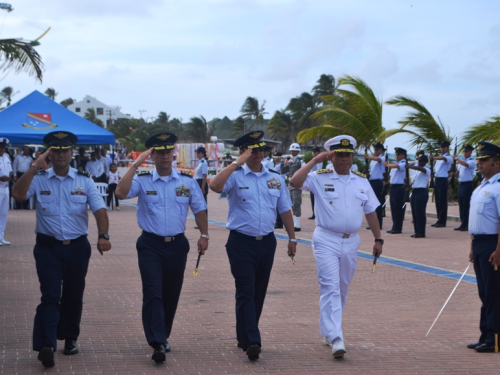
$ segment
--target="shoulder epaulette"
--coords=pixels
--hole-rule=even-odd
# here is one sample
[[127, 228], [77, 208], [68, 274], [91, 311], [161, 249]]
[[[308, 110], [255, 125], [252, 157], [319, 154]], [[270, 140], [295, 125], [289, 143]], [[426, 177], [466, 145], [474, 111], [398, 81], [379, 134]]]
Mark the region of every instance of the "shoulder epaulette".
[[37, 175], [43, 175], [47, 173], [46, 170], [38, 170], [37, 173]]
[[280, 174], [279, 172], [273, 169], [269, 169], [268, 168], [269, 172], [273, 173]]
[[92, 177], [90, 176], [92, 175], [88, 172], [80, 170], [77, 170], [77, 174], [80, 175], [82, 175], [88, 178]]
[[366, 178], [368, 177], [364, 174], [358, 171], [352, 170], [351, 171], [352, 173], [361, 177]]
[[326, 173], [331, 173], [334, 171], [331, 169], [319, 169], [315, 171], [319, 174]]
[[148, 171], [139, 171], [135, 174], [138, 176], [145, 176], [150, 175], [152, 174]]
[[182, 171], [179, 173], [181, 176], [190, 177], [188, 178], [192, 178], [194, 177], [190, 174]]

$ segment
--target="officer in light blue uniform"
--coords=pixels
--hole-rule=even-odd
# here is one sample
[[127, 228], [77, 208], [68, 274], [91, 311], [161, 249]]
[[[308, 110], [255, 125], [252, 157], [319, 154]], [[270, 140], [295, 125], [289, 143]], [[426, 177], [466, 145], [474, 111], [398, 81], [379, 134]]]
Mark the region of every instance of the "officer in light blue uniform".
[[480, 312], [480, 334], [478, 342], [467, 345], [469, 349], [474, 349], [478, 352], [495, 352], [495, 335], [498, 331], [499, 316], [494, 317], [500, 310], [500, 299], [499, 295], [500, 283], [499, 271], [494, 268], [500, 266], [500, 244], [499, 240], [500, 210], [500, 147], [487, 142], [478, 142], [476, 162], [479, 173], [485, 178], [472, 194], [468, 227], [471, 238], [471, 247], [469, 261], [473, 262], [477, 283], [478, 293], [482, 304]]
[[[188, 240], [184, 234], [188, 209], [194, 213], [196, 222], [200, 229], [201, 235], [198, 241], [198, 252], [203, 255], [208, 246], [208, 226], [206, 212], [207, 207], [200, 188], [191, 175], [182, 173], [172, 168], [173, 152], [177, 138], [173, 133], [162, 133], [151, 136], [146, 142], [147, 151], [139, 155], [132, 167], [121, 179], [115, 192], [118, 199], [127, 199], [138, 197], [137, 210], [138, 225], [143, 231], [136, 244], [143, 289], [142, 323], [148, 344], [154, 349], [152, 358], [157, 364], [165, 361], [165, 352], [170, 352], [170, 346], [167, 340], [170, 335], [182, 287], [187, 257], [190, 248]], [[137, 169], [150, 155], [155, 164], [155, 169], [135, 174]]]
[[204, 147], [201, 146], [196, 149], [197, 158], [199, 159], [198, 164], [195, 170], [195, 179], [204, 195], [205, 202], [207, 202], [208, 186], [207, 180], [208, 172], [208, 163], [206, 159], [207, 152]]
[[412, 193], [410, 198], [410, 202], [415, 233], [410, 237], [419, 238], [425, 238], [426, 214], [426, 206], [428, 202], [429, 195], [428, 188], [427, 188], [431, 173], [430, 168], [427, 164], [428, 158], [423, 151], [418, 151], [416, 155], [418, 165], [413, 165], [406, 164], [407, 168], [412, 169], [417, 171], [414, 176], [412, 187]]
[[264, 159], [262, 160], [262, 164], [268, 169], [274, 169], [275, 171], [274, 163], [273, 158], [272, 160], [271, 153], [272, 149], [271, 147], [266, 145], [264, 148]]
[[277, 212], [281, 215], [289, 236], [288, 255], [295, 256], [296, 244], [290, 197], [286, 184], [280, 174], [261, 165], [265, 143], [261, 140], [264, 134], [261, 130], [243, 135], [235, 141], [234, 146], [244, 150], [237, 160], [217, 174], [210, 184], [210, 188], [217, 193], [225, 192], [228, 196], [229, 210], [226, 225], [230, 232], [226, 248], [236, 287], [236, 327], [238, 346], [244, 350], [250, 360], [257, 360], [261, 351], [261, 336], [258, 326], [263, 307], [277, 243], [274, 233], [274, 228]]
[[443, 141], [439, 143], [441, 155], [437, 156], [430, 155], [430, 159], [438, 160], [437, 161], [434, 168], [435, 174], [435, 186], [434, 191], [437, 216], [438, 221], [430, 226], [437, 227], [435, 228], [445, 227], [447, 222], [448, 202], [447, 203], [448, 187], [448, 175], [452, 162], [453, 158], [448, 154], [450, 143], [449, 141]]
[[[65, 340], [63, 354], [70, 356], [79, 352], [75, 341], [79, 338], [85, 280], [91, 253], [91, 245], [87, 239], [88, 229], [87, 203], [96, 218], [99, 235], [97, 247], [101, 254], [112, 247], [109, 241], [107, 212], [102, 198], [89, 174], [69, 167], [72, 156], [72, 145], [77, 144], [77, 137], [72, 133], [64, 131], [55, 131], [46, 135], [42, 141], [50, 147], [17, 182], [12, 191], [13, 197], [20, 201], [36, 196], [36, 242], [34, 253], [42, 297], [36, 311], [33, 332], [33, 350], [39, 351], [38, 358], [46, 368], [54, 366], [54, 352], [57, 347], [57, 340]], [[38, 171], [48, 156], [54, 168]]]
[[387, 231], [387, 233], [394, 234], [398, 234], [402, 233], [404, 214], [404, 208], [403, 210], [405, 196], [404, 181], [406, 173], [406, 162], [407, 152], [404, 148], [395, 147], [396, 159], [396, 163], [389, 164], [387, 161], [384, 166], [394, 169], [391, 172], [390, 182], [391, 186], [390, 191], [390, 205], [393, 224], [392, 229]]
[[376, 195], [379, 200], [380, 204], [376, 209], [377, 217], [379, 221], [380, 229], [382, 229], [383, 219], [383, 210], [382, 206], [385, 200], [385, 196], [383, 196], [383, 179], [385, 170], [384, 165], [386, 160], [385, 153], [386, 149], [382, 143], [378, 142], [374, 144], [373, 143], [374, 153], [371, 157], [365, 152], [364, 158], [370, 160], [370, 167], [369, 181], [372, 188]]
[[453, 229], [460, 231], [468, 231], [468, 225], [470, 205], [470, 200], [474, 189], [473, 184], [473, 179], [476, 166], [476, 162], [471, 156], [473, 150], [473, 146], [469, 144], [465, 144], [463, 151], [464, 155], [464, 160], [459, 159], [457, 154], [452, 157], [458, 162], [458, 180], [459, 184], [458, 189], [458, 199], [460, 216], [461, 222], [460, 226]]

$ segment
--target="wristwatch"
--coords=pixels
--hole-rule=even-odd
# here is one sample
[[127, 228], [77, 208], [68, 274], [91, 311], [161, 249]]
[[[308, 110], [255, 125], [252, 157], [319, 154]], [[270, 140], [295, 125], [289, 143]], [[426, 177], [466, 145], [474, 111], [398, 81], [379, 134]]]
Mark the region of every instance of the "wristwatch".
[[238, 168], [242, 166], [243, 165], [240, 165], [237, 161], [234, 161], [230, 164], [233, 164], [237, 166]]
[[208, 241], [210, 239], [209, 235], [202, 234], [201, 233], [200, 238], [206, 238]]
[[110, 237], [109, 234], [105, 233], [104, 234], [100, 234], [98, 238], [101, 239], [101, 238], [105, 239], [109, 241]]
[[382, 246], [384, 243], [384, 239], [380, 239], [377, 238], [376, 237], [375, 242], [380, 242]]
[[297, 239], [293, 238], [295, 239], [289, 239], [289, 242], [292, 242], [297, 243]]

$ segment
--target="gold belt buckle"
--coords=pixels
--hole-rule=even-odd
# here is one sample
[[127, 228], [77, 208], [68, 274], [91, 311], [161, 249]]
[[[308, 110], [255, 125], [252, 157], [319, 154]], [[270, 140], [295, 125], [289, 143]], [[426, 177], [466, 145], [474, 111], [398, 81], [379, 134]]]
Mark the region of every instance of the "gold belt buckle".
[[255, 237], [255, 240], [259, 241], [263, 239], [263, 236], [259, 236]]
[[64, 245], [69, 245], [71, 242], [71, 240], [63, 240], [62, 243]]
[[344, 233], [342, 237], [343, 239], [350, 238], [350, 234], [348, 233]]
[[172, 242], [172, 241], [174, 237], [165, 237], [164, 240], [166, 242]]

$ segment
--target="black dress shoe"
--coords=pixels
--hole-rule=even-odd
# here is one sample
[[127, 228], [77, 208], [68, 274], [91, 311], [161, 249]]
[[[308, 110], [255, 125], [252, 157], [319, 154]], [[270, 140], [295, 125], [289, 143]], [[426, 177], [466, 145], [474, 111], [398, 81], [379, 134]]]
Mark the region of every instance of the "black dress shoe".
[[453, 229], [456, 231], [461, 231], [463, 229], [460, 225], [459, 227]]
[[277, 229], [282, 229], [283, 227], [283, 225], [275, 225], [274, 228]]
[[392, 234], [393, 230], [387, 230], [386, 232], [390, 234]]
[[171, 351], [171, 347], [167, 340], [165, 342], [165, 352], [169, 352]]
[[314, 220], [315, 219], [315, 215], [312, 215], [312, 216], [307, 219]]
[[437, 222], [433, 224], [430, 225], [433, 227], [437, 226], [437, 225], [441, 223]]
[[76, 341], [71, 339], [66, 339], [65, 342], [65, 344], [63, 352], [64, 355], [73, 355], [78, 353], [78, 348], [76, 344]]
[[300, 232], [301, 230], [301, 228], [295, 228], [294, 226], [294, 231], [296, 232]]
[[414, 238], [416, 237], [416, 234], [414, 234], [412, 235], [410, 236]]
[[446, 225], [444, 224], [438, 224], [434, 225], [435, 228], [439, 228], [446, 227]]
[[253, 361], [259, 359], [259, 355], [261, 352], [261, 348], [259, 344], [255, 343], [251, 344], [250, 344], [246, 352], [247, 355], [249, 360]]
[[199, 227], [197, 226], [195, 226], [194, 229], [199, 229]]
[[392, 234], [400, 234], [403, 232], [399, 231], [391, 230], [392, 231], [387, 231], [387, 233]]
[[367, 230], [370, 230], [370, 227], [366, 227]]
[[495, 352], [495, 346], [491, 344], [485, 343], [483, 343], [475, 348], [475, 349], [477, 352], [486, 353], [490, 353]]
[[166, 357], [165, 354], [165, 347], [162, 343], [161, 345], [156, 346], [153, 353], [152, 358], [155, 362], [156, 363], [161, 363], [165, 362]]
[[415, 238], [425, 238], [426, 236], [422, 234], [417, 234], [416, 233]]
[[471, 343], [467, 345], [467, 348], [472, 349], [474, 349], [479, 346], [483, 344], [484, 343], [478, 342], [474, 342], [476, 343]]
[[463, 227], [459, 230], [462, 231], [468, 231], [468, 227]]
[[239, 348], [243, 348], [241, 347], [243, 346], [241, 342], [238, 341], [237, 343], [237, 347]]
[[43, 347], [39, 352], [37, 359], [43, 363], [41, 364], [45, 367], [52, 367], [55, 365], [54, 358], [54, 351], [52, 347]]

